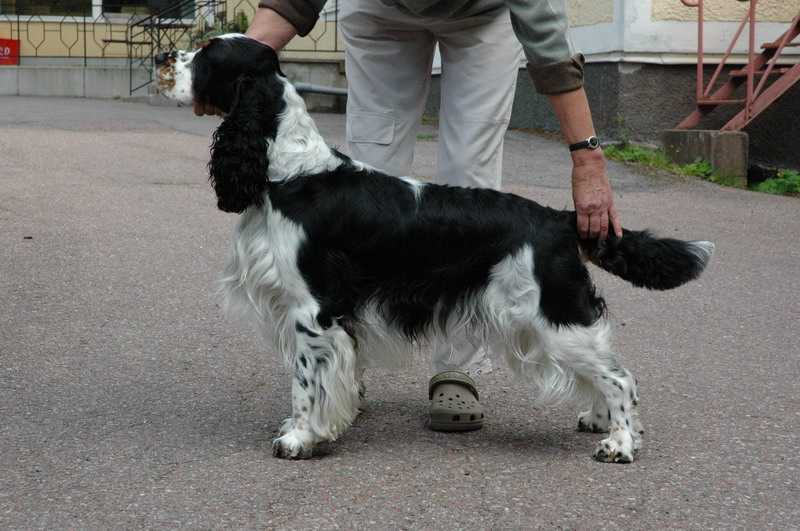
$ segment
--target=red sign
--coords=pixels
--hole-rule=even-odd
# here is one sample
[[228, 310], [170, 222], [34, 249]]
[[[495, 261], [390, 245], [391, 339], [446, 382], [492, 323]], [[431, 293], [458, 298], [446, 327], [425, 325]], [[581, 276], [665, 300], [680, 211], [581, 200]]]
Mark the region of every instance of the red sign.
[[0, 65], [19, 65], [19, 40], [5, 39], [0, 38]]

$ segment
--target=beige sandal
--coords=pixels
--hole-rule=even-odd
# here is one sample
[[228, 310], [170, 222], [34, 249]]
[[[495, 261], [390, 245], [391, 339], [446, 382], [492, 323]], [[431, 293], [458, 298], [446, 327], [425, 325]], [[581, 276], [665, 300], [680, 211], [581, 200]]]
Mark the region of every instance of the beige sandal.
[[447, 371], [436, 375], [429, 382], [429, 397], [431, 401], [429, 426], [431, 430], [448, 432], [477, 430], [483, 426], [484, 412], [479, 400], [478, 392], [473, 380], [465, 373], [458, 371]]

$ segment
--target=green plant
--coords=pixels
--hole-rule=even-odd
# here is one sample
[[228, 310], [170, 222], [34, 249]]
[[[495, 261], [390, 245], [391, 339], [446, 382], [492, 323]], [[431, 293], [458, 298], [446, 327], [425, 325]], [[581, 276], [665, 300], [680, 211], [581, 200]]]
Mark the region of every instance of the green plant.
[[760, 192], [775, 194], [800, 194], [800, 172], [786, 169], [778, 171], [777, 176], [766, 180], [756, 185], [754, 189]]
[[439, 119], [437, 115], [432, 115], [424, 114], [422, 117], [421, 122], [423, 125], [427, 125], [438, 126], [439, 122]]
[[216, 36], [227, 33], [244, 33], [249, 26], [249, 20], [247, 16], [244, 12], [237, 12], [230, 21], [227, 21], [226, 14], [222, 12], [219, 17], [210, 25], [203, 20], [201, 25], [195, 31], [192, 35], [192, 43], [202, 43], [207, 41]]
[[691, 176], [714, 180], [712, 177], [714, 177], [713, 168], [709, 162], [701, 159], [699, 159], [692, 163], [681, 166], [681, 173]]
[[674, 172], [678, 166], [667, 160], [666, 156], [662, 151], [629, 144], [620, 144], [618, 145], [611, 145], [603, 148], [606, 157], [610, 159], [628, 163], [633, 163], [642, 164], [647, 166]]
[[688, 164], [681, 165], [670, 162], [663, 151], [630, 144], [620, 144], [604, 147], [604, 152], [607, 158], [627, 163], [635, 163], [681, 175], [703, 178], [719, 184], [734, 186], [735, 180], [715, 174], [711, 165], [708, 161], [700, 159]]

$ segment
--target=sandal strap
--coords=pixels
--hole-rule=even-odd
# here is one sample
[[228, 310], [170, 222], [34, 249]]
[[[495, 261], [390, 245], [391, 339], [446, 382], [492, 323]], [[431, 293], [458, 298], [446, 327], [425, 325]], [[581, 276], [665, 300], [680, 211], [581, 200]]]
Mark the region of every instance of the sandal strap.
[[445, 371], [432, 377], [429, 384], [429, 400], [432, 400], [434, 395], [434, 391], [437, 386], [444, 383], [451, 383], [460, 385], [466, 388], [475, 396], [476, 400], [479, 400], [479, 396], [477, 388], [474, 382], [467, 374], [460, 371]]

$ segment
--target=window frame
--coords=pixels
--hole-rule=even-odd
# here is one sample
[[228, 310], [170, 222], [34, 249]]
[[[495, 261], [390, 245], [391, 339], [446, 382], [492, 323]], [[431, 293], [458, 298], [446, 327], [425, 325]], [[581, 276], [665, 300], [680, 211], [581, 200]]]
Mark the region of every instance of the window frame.
[[[137, 16], [144, 18], [150, 15], [127, 15], [119, 13], [107, 13], [103, 11], [103, 4], [104, 0], [90, 0], [92, 9], [90, 16], [80, 15], [19, 15], [12, 13], [4, 13], [0, 8], [0, 17], [19, 17], [23, 20], [33, 20], [40, 21], [44, 23], [51, 22], [73, 21], [77, 23], [100, 23], [125, 24], [131, 21], [132, 17]], [[182, 23], [189, 25], [194, 24], [195, 18], [183, 18], [177, 20]]]

